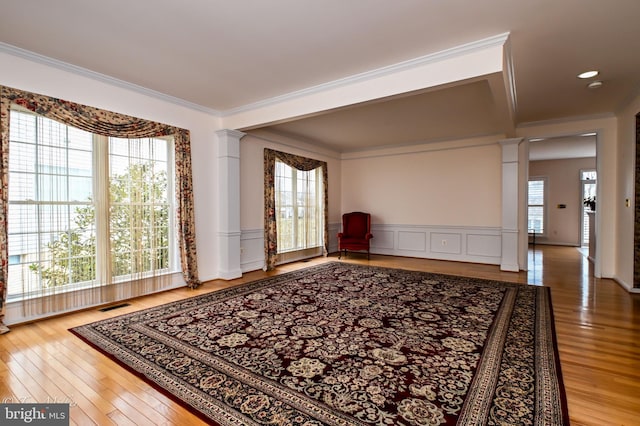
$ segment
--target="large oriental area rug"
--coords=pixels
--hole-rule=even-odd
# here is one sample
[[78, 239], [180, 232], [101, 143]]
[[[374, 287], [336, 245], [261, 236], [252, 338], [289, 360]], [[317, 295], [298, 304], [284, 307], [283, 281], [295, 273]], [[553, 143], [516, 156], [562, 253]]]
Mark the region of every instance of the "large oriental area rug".
[[221, 425], [422, 425], [459, 424], [558, 425], [569, 424], [555, 341], [549, 288], [333, 262], [74, 328], [73, 332], [123, 365], [140, 374], [157, 387], [196, 410], [204, 418]]

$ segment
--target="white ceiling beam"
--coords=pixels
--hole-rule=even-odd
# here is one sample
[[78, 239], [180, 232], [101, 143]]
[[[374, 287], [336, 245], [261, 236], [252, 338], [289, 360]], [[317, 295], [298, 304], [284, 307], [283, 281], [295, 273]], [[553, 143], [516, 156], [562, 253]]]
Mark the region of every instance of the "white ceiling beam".
[[504, 64], [504, 45], [508, 41], [509, 33], [499, 35], [443, 51], [320, 85], [223, 112], [223, 127], [244, 130], [259, 126], [312, 115], [317, 113], [373, 100], [429, 88], [503, 72]]

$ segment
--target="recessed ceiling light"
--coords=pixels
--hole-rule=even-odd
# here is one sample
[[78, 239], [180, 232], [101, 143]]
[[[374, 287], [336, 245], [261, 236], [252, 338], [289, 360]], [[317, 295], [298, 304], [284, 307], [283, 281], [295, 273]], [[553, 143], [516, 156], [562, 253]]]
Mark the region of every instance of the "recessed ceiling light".
[[599, 71], [593, 70], [591, 71], [587, 71], [580, 74], [576, 77], [583, 79], [586, 79], [594, 77], [598, 75], [599, 73]]
[[597, 80], [592, 82], [587, 85], [588, 88], [593, 89], [599, 88], [603, 85], [602, 81]]

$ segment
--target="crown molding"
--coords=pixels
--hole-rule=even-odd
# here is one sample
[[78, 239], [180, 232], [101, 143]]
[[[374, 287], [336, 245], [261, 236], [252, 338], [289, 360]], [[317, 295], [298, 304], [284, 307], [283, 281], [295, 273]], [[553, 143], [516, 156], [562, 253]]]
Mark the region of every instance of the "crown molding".
[[618, 115], [622, 114], [626, 108], [630, 107], [636, 98], [640, 97], [640, 84], [639, 84], [631, 90], [630, 90], [628, 94], [620, 103], [615, 110], [615, 114]]
[[[432, 140], [427, 140], [410, 142], [399, 144], [390, 144], [356, 150], [350, 150], [341, 152], [341, 160], [354, 160], [366, 158], [375, 158], [401, 156], [435, 152], [449, 151], [472, 148], [482, 147], [495, 145], [505, 135], [489, 134], [483, 134], [466, 137], [462, 139], [458, 138], [440, 138]], [[449, 142], [456, 142], [456, 144], [443, 146], [442, 144]]]
[[[460, 56], [497, 46], [503, 46], [509, 38], [510, 33], [506, 32], [501, 34], [458, 46], [438, 52], [357, 74], [318, 85], [237, 107], [222, 111], [222, 117], [225, 117], [258, 109], [278, 104], [279, 103], [341, 87], [420, 67], [431, 63], [435, 63]], [[514, 91], [512, 96], [516, 96]]]
[[141, 86], [84, 68], [17, 47], [0, 41], [0, 53], [5, 53], [65, 71], [122, 88], [177, 105], [202, 112], [219, 117], [221, 116], [221, 112], [217, 110], [206, 107]]
[[504, 45], [505, 68], [505, 75], [507, 87], [508, 94], [513, 115], [515, 119], [517, 112], [517, 98], [516, 89], [514, 68], [510, 38], [507, 38]]

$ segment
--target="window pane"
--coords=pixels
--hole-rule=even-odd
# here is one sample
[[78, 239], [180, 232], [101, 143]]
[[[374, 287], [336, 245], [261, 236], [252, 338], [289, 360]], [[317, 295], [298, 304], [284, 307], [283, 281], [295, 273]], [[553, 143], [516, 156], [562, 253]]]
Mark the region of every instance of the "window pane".
[[[33, 160], [35, 157], [35, 151], [36, 145], [32, 143], [23, 143], [13, 142], [13, 138], [10, 148], [11, 148], [9, 169], [15, 172], [28, 172], [33, 173], [36, 164]], [[11, 133], [13, 136], [13, 127], [11, 127]], [[13, 120], [10, 126], [14, 125]]]
[[595, 170], [592, 170], [588, 171], [582, 171], [581, 174], [581, 180], [596, 180], [597, 176], [597, 174]]
[[529, 232], [543, 233], [544, 227], [544, 208], [541, 206], [528, 206], [528, 226]]
[[[36, 197], [36, 187], [35, 180], [36, 176], [35, 173], [27, 173], [11, 172], [10, 170], [9, 177], [9, 199], [13, 201], [19, 201], [34, 200]], [[13, 153], [9, 156], [12, 157]]]
[[535, 180], [533, 181], [529, 181], [528, 192], [529, 201], [528, 204], [531, 205], [544, 205], [544, 180]]
[[110, 138], [109, 142], [111, 150], [110, 159], [110, 226], [111, 234], [112, 266], [115, 276], [125, 277], [129, 275], [154, 271], [169, 267], [168, 245], [169, 237], [170, 203], [168, 185], [168, 156], [169, 142], [164, 139], [132, 139]]
[[[92, 196], [92, 136], [88, 133], [39, 116], [19, 111], [10, 111], [9, 204], [8, 232], [9, 252], [14, 262], [9, 270], [8, 298], [55, 286], [65, 286], [95, 279], [95, 238], [93, 205], [86, 203]], [[70, 145], [78, 149], [69, 149]]]
[[544, 233], [545, 201], [545, 180], [541, 179], [533, 179], [528, 182], [528, 232]]

